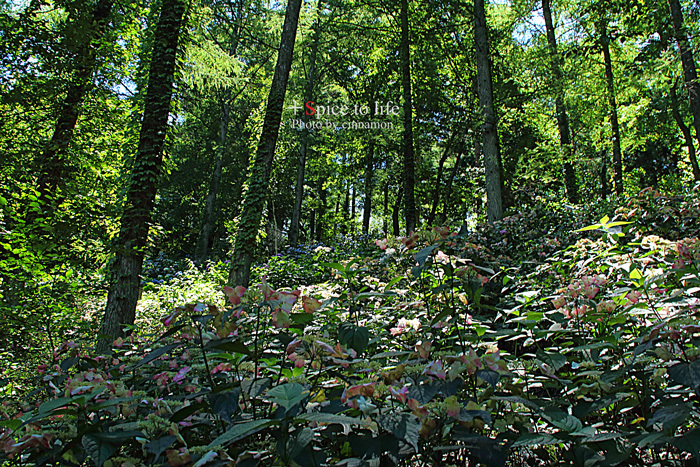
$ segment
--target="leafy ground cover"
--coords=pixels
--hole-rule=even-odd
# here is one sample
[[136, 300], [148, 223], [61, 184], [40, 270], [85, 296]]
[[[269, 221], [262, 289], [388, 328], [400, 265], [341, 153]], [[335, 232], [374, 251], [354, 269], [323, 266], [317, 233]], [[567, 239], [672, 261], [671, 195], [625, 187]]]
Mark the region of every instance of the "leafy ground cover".
[[696, 193], [671, 198], [649, 189], [619, 206], [596, 206], [577, 212], [544, 204], [472, 231], [443, 228], [427, 229], [404, 238], [377, 239], [371, 251], [356, 255], [319, 244], [274, 258], [258, 268], [259, 283], [249, 288], [223, 287], [225, 264], [175, 267], [165, 275], [161, 269], [144, 286], [139, 332], [114, 342], [110, 355], [94, 355], [89, 342], [65, 341], [37, 371], [34, 392], [2, 402], [1, 459], [9, 465], [191, 466], [238, 465], [361, 466], [384, 465], [693, 465], [700, 456], [697, 396], [700, 385], [700, 298], [700, 246], [697, 220], [700, 209]]

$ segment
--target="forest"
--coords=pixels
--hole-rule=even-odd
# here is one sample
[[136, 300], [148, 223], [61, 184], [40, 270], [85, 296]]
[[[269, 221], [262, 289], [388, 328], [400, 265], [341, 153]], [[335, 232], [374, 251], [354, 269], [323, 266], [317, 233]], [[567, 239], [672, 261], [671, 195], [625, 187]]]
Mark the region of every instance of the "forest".
[[403, 466], [700, 466], [700, 122], [700, 2], [691, 0], [0, 0], [0, 466], [219, 466], [368, 467]]

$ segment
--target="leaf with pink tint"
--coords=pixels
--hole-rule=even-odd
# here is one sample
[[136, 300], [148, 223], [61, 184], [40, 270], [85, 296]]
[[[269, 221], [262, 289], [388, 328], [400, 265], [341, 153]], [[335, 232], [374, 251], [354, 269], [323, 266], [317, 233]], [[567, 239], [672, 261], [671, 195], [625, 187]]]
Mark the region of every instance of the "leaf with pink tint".
[[318, 310], [322, 306], [322, 302], [314, 298], [306, 296], [302, 296], [302, 305], [305, 312], [309, 313], [313, 313]]
[[241, 299], [245, 293], [247, 289], [242, 286], [237, 286], [234, 288], [227, 286], [223, 288], [225, 295], [228, 297], [229, 301], [232, 305], [237, 305], [241, 303]]
[[448, 416], [453, 418], [458, 419], [461, 408], [461, 406], [457, 399], [455, 395], [445, 398], [445, 408]]

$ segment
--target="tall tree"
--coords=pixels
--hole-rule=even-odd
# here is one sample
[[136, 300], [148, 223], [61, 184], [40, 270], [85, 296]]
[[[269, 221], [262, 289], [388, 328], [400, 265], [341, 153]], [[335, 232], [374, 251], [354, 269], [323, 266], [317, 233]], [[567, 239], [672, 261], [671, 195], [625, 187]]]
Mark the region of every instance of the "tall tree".
[[[92, 10], [92, 14], [87, 18], [77, 18], [72, 26], [79, 30], [83, 28], [88, 29], [82, 34], [78, 34], [79, 39], [75, 52], [74, 74], [69, 84], [58, 115], [51, 138], [38, 159], [39, 170], [38, 187], [39, 192], [45, 203], [47, 197], [55, 197], [57, 188], [63, 183], [66, 170], [66, 153], [73, 136], [84, 98], [93, 83], [93, 77], [96, 67], [98, 51], [110, 16], [114, 0], [98, 0]], [[48, 213], [53, 209], [47, 209]]]
[[560, 57], [558, 53], [554, 24], [553, 23], [551, 9], [549, 0], [542, 0], [542, 6], [545, 23], [552, 78], [555, 95], [555, 101], [557, 122], [560, 139], [560, 145], [564, 171], [564, 179], [567, 198], [572, 203], [578, 203], [578, 189], [576, 179], [576, 175], [571, 160], [571, 140], [568, 116], [564, 104], [563, 80], [560, 63]]
[[294, 45], [302, 0], [288, 0], [277, 61], [267, 103], [266, 113], [253, 167], [250, 176], [234, 246], [233, 260], [228, 280], [230, 284], [248, 286], [250, 279], [250, 270], [253, 259], [259, 227], [266, 198], [279, 130], [289, 74], [292, 62]]
[[[121, 334], [121, 326], [134, 324], [141, 275], [150, 222], [162, 165], [162, 150], [165, 139], [172, 96], [178, 46], [186, 5], [185, 0], [163, 0], [154, 38], [145, 102], [138, 149], [133, 163], [125, 208], [122, 218], [114, 262], [111, 266], [111, 280], [101, 333], [112, 338]], [[98, 341], [98, 350], [106, 350], [111, 342], [105, 338]]]
[[617, 108], [617, 104], [611, 55], [610, 52], [610, 38], [607, 27], [608, 22], [605, 12], [599, 11], [596, 23], [596, 27], [603, 53], [605, 72], [606, 91], [611, 123], [613, 151], [613, 174], [615, 190], [618, 196], [622, 195], [624, 190], [623, 183], [623, 168], [619, 126]]
[[670, 85], [670, 102], [672, 115], [683, 135], [687, 145], [692, 169], [695, 181], [700, 181], [700, 168], [698, 164], [695, 147], [692, 137], [692, 133], [691, 128], [686, 125], [680, 111], [680, 102], [676, 90], [676, 84], [675, 82]]
[[[295, 197], [288, 237], [290, 245], [297, 246], [299, 239], [299, 229], [304, 191], [305, 174], [307, 155], [309, 148], [309, 140], [310, 132], [306, 125], [310, 119], [309, 112], [303, 111], [301, 118], [304, 124], [300, 134], [298, 153], [297, 180], [295, 190]], [[320, 12], [324, 9], [320, 0], [316, 7], [317, 15], [313, 28], [304, 96], [305, 103], [313, 100], [314, 88], [317, 73], [316, 68], [318, 45], [320, 38]]]
[[[196, 260], [201, 263], [206, 260], [213, 237], [216, 224], [216, 216], [215, 207], [219, 193], [221, 183], [224, 155], [229, 142], [228, 133], [232, 104], [245, 88], [244, 85], [235, 95], [229, 86], [221, 86], [221, 89], [215, 89], [214, 93], [218, 99], [220, 110], [219, 126], [217, 134], [218, 138], [214, 160], [214, 167], [210, 180], [208, 192], [204, 207], [202, 225], [195, 253]], [[228, 6], [232, 9], [229, 13], [231, 17], [227, 29], [231, 30], [228, 37], [228, 47], [227, 54], [232, 57], [236, 56], [239, 46], [247, 13], [245, 10], [248, 5], [246, 0], [237, 0], [236, 4], [229, 1]]]
[[[673, 27], [676, 40], [679, 49], [683, 72], [684, 80], [688, 93], [691, 111], [696, 132], [696, 137], [700, 143], [700, 83], [698, 80], [697, 72], [692, 50], [688, 40], [688, 36], [683, 23], [683, 16], [679, 0], [668, 0], [673, 22]], [[700, 181], [700, 170], [698, 166], [697, 160], [691, 159], [695, 181]]]
[[401, 30], [400, 47], [401, 76], [403, 100], [403, 185], [404, 213], [406, 221], [406, 230], [407, 234], [414, 230], [416, 226], [415, 183], [415, 156], [413, 142], [413, 134], [411, 80], [410, 45], [410, 36], [408, 12], [408, 0], [401, 0], [400, 17], [400, 26]]
[[368, 235], [369, 231], [372, 206], [372, 201], [374, 182], [374, 163], [375, 141], [374, 136], [369, 135], [365, 158], [365, 185], [364, 187], [365, 195], [363, 207], [363, 218], [362, 231], [364, 235]]
[[217, 144], [213, 170], [209, 186], [209, 191], [205, 202], [202, 226], [196, 249], [195, 257], [198, 262], [202, 263], [206, 260], [211, 242], [215, 225], [215, 205], [221, 181], [223, 164], [224, 153], [227, 142], [227, 137], [230, 114], [230, 104], [228, 100], [227, 91], [224, 91], [225, 95], [221, 97], [221, 113], [219, 125], [218, 140]]
[[483, 150], [485, 169], [487, 204], [487, 217], [490, 223], [503, 219], [502, 183], [496, 113], [494, 108], [488, 34], [485, 10], [484, 0], [474, 0], [474, 35], [476, 50], [477, 78], [478, 96], [483, 121], [482, 127]]
[[452, 150], [455, 138], [459, 133], [459, 129], [455, 128], [446, 142], [441, 156], [438, 163], [438, 167], [435, 184], [435, 188], [432, 201], [432, 205], [430, 211], [427, 222], [429, 226], [433, 225], [437, 212], [440, 197], [442, 181], [442, 176], [445, 163]]

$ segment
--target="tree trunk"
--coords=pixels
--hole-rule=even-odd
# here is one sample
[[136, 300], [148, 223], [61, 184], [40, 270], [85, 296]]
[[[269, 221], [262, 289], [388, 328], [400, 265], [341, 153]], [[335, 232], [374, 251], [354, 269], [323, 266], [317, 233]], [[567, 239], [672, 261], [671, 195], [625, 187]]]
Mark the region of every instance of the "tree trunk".
[[[688, 41], [688, 37], [683, 24], [683, 18], [679, 0], [668, 0], [673, 21], [674, 32], [681, 58], [684, 80], [688, 93], [693, 120], [696, 133], [696, 137], [700, 144], [700, 83], [698, 80], [697, 72], [691, 46]], [[700, 181], [700, 172], [697, 161], [694, 157], [690, 159], [693, 167], [694, 177], [696, 181]]]
[[455, 178], [459, 168], [461, 161], [462, 152], [458, 152], [456, 160], [446, 184], [445, 190], [443, 207], [441, 215], [441, 224], [445, 223], [447, 219], [447, 212], [449, 199], [451, 195], [452, 188], [453, 182]]
[[483, 147], [485, 170], [487, 201], [487, 213], [488, 221], [492, 223], [503, 218], [502, 183], [496, 115], [493, 100], [491, 69], [489, 50], [489, 45], [484, 0], [474, 0], [474, 28], [476, 51], [478, 97], [483, 119], [482, 128]]
[[341, 232], [344, 234], [346, 234], [348, 230], [349, 221], [350, 217], [349, 218], [350, 204], [350, 198], [351, 182], [348, 180], [345, 185], [345, 197], [343, 205], [343, 220]]
[[317, 190], [320, 202], [320, 206], [316, 220], [316, 237], [315, 237], [317, 241], [323, 241], [324, 237], [324, 219], [326, 214], [327, 208], [327, 193], [323, 186], [323, 179], [319, 177], [317, 188]]
[[404, 214], [406, 221], [406, 231], [408, 235], [416, 226], [415, 183], [415, 159], [412, 129], [412, 105], [409, 24], [408, 17], [408, 0], [401, 0], [400, 20], [401, 24], [400, 56], [403, 99], [403, 180]]
[[572, 155], [569, 122], [564, 103], [563, 80], [560, 65], [560, 58], [557, 49], [556, 37], [554, 28], [549, 0], [542, 0], [542, 4], [545, 22], [552, 76], [555, 93], [555, 102], [557, 118], [557, 122], [560, 138], [560, 146], [564, 172], [564, 181], [567, 198], [571, 203], [578, 204], [578, 189], [576, 179], [576, 175], [571, 160]]
[[450, 136], [443, 151], [443, 153], [439, 161], [431, 209], [429, 215], [427, 222], [427, 226], [432, 226], [434, 221], [439, 203], [442, 180], [444, 165], [450, 153], [457, 130], [454, 130]]
[[134, 324], [143, 262], [149, 227], [157, 189], [157, 182], [161, 174], [163, 144], [165, 139], [172, 95], [179, 37], [186, 5], [183, 0], [163, 0], [159, 19], [155, 34], [138, 149], [132, 169], [125, 210], [122, 216], [115, 260], [111, 266], [111, 280], [101, 333], [110, 337], [98, 341], [98, 351], [108, 349], [112, 339], [122, 334], [121, 326]]
[[365, 195], [363, 207], [363, 229], [362, 227], [363, 234], [368, 235], [369, 231], [371, 215], [373, 190], [373, 180], [374, 162], [373, 158], [375, 145], [374, 139], [371, 135], [369, 139], [365, 163], [365, 180], [364, 195]]
[[383, 214], [383, 229], [385, 236], [388, 236], [388, 210], [389, 188], [388, 178], [384, 185], [384, 191]]
[[268, 189], [270, 176], [281, 119], [287, 84], [293, 56], [293, 51], [301, 4], [301, 0], [288, 0], [277, 62], [268, 98], [263, 127], [253, 167], [249, 180], [249, 185], [243, 204], [243, 208], [234, 246], [232, 266], [228, 280], [229, 284], [248, 287], [250, 280], [250, 272], [260, 223]]
[[601, 13], [601, 17], [597, 23], [598, 35], [599, 33], [604, 58], [607, 94], [610, 113], [612, 132], [613, 154], [613, 166], [615, 191], [619, 197], [622, 195], [624, 190], [623, 185], [623, 177], [622, 156], [620, 142], [620, 138], [614, 82], [614, 78], [609, 47], [610, 40], [607, 33], [607, 20], [603, 17], [604, 13]]
[[608, 156], [606, 152], [602, 150], [601, 155], [601, 171], [600, 175], [601, 183], [601, 196], [603, 200], [607, 200], [609, 192], [608, 187], [607, 162]]
[[[297, 171], [297, 178], [295, 190], [295, 199], [289, 231], [289, 243], [293, 246], [297, 246], [299, 241], [299, 228], [304, 191], [305, 169], [306, 162], [309, 143], [309, 131], [306, 127], [307, 122], [311, 119], [307, 112], [303, 112], [301, 119], [304, 123], [304, 127], [301, 131], [299, 145], [299, 155]], [[304, 98], [305, 103], [314, 100], [314, 89], [316, 70], [316, 58], [317, 54], [320, 28], [319, 23], [320, 19], [318, 17], [313, 28], [313, 35], [311, 45], [309, 60], [309, 66], [306, 83]], [[320, 12], [322, 8], [321, 1], [317, 6], [317, 11]]]
[[679, 104], [677, 94], [675, 88], [675, 83], [672, 83], [670, 90], [671, 104], [672, 116], [677, 123], [684, 137], [687, 147], [688, 145], [689, 156], [695, 181], [700, 181], [700, 168], [698, 165], [695, 149], [690, 128], [685, 123], [679, 109]]
[[113, 0], [99, 0], [93, 9], [91, 22], [92, 28], [84, 35], [80, 35], [86, 40], [78, 46], [76, 53], [77, 59], [74, 76], [70, 83], [54, 128], [52, 137], [39, 158], [40, 172], [38, 183], [39, 194], [44, 198], [55, 196], [56, 191], [60, 185], [64, 184], [66, 152], [71, 141], [85, 95], [92, 85], [92, 77], [95, 70], [99, 41], [104, 33], [113, 5]]
[[195, 259], [201, 264], [207, 259], [208, 251], [211, 245], [216, 220], [215, 215], [215, 205], [218, 194], [222, 172], [223, 158], [227, 141], [227, 133], [229, 121], [230, 106], [227, 97], [223, 97], [221, 104], [221, 111], [218, 146], [216, 152], [215, 161], [208, 194], [205, 202], [204, 217], [196, 252]]
[[392, 223], [394, 235], [398, 237], [400, 233], [399, 215], [402, 203], [403, 189], [400, 189], [395, 203], [393, 208], [392, 215]]

